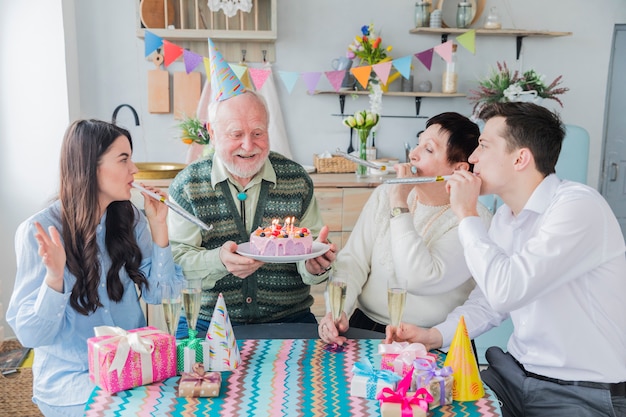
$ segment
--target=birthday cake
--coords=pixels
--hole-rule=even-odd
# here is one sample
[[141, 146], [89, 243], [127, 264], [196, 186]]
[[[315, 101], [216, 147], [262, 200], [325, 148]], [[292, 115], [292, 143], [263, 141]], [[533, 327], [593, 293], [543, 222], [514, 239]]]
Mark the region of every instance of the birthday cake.
[[290, 224], [281, 225], [274, 222], [271, 227], [257, 228], [250, 236], [250, 252], [255, 255], [270, 256], [289, 256], [309, 254], [312, 252], [313, 239], [309, 230], [304, 227], [296, 227]]

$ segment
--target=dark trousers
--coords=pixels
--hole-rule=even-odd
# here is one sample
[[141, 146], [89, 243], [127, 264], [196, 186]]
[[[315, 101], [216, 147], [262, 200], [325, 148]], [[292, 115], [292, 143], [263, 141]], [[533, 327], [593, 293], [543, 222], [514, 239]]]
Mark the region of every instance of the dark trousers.
[[[263, 322], [266, 323], [307, 323], [318, 324], [317, 320], [312, 312], [308, 309], [304, 311], [275, 321]], [[188, 337], [188, 324], [185, 316], [181, 316], [176, 333], [176, 339], [184, 339]], [[204, 337], [207, 333], [210, 322], [199, 318], [196, 325], [196, 329], [198, 333], [198, 337]], [[250, 324], [259, 324], [257, 323], [250, 323], [231, 321], [232, 327]]]
[[529, 376], [512, 355], [505, 353], [498, 347], [490, 347], [486, 353], [486, 358], [489, 364], [489, 368], [481, 372], [481, 378], [494, 392], [502, 404], [503, 417], [552, 417], [556, 416], [579, 417], [592, 417], [600, 416], [621, 417], [626, 416], [626, 399], [625, 395], [617, 396], [612, 396], [610, 390], [573, 385], [565, 385]]

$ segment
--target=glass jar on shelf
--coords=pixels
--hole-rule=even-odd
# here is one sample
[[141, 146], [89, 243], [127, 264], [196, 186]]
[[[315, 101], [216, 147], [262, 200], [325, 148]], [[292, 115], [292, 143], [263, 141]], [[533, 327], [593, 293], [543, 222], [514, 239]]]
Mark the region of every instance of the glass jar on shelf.
[[457, 45], [453, 43], [452, 48], [452, 52], [450, 61], [446, 62], [446, 66], [442, 78], [442, 93], [448, 94], [457, 93], [457, 83], [458, 79], [457, 66], [457, 59], [456, 57]]
[[473, 17], [472, 14], [472, 3], [465, 1], [461, 1], [458, 5], [456, 18], [457, 28], [468, 28]]
[[427, 1], [419, 1], [415, 3], [415, 28], [424, 27], [428, 27], [430, 20], [430, 13], [431, 3]]
[[495, 6], [491, 7], [488, 15], [485, 22], [484, 27], [486, 29], [501, 29], [501, 23], [499, 15]]

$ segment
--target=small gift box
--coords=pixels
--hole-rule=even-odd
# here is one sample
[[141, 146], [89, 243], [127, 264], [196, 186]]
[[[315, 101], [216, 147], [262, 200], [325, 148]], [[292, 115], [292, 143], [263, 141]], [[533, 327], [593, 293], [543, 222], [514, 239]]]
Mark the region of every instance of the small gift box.
[[413, 393], [409, 393], [408, 390], [411, 384], [413, 369], [410, 369], [409, 371], [398, 384], [396, 391], [385, 387], [376, 397], [380, 402], [380, 411], [382, 417], [404, 417], [408, 416], [419, 417], [426, 417], [429, 406], [428, 404], [434, 400], [425, 388], [421, 388]]
[[221, 374], [218, 372], [205, 372], [204, 367], [202, 363], [195, 363], [191, 373], [184, 372], [181, 377], [178, 389], [178, 397], [218, 397], [221, 385]]
[[402, 377], [406, 375], [413, 366], [413, 361], [418, 358], [423, 358], [435, 362], [437, 358], [433, 355], [428, 353], [424, 345], [420, 343], [396, 342], [389, 344], [381, 343], [378, 347], [378, 353], [382, 355], [380, 368], [383, 370], [390, 370]]
[[370, 361], [366, 359], [365, 360], [355, 363], [352, 370], [353, 374], [350, 387], [350, 395], [370, 399], [376, 399], [376, 395], [384, 388], [395, 389], [397, 381], [401, 379], [399, 376], [388, 370], [378, 370], [374, 369]]
[[451, 367], [445, 366], [441, 368], [437, 368], [436, 364], [430, 361], [422, 359], [416, 359], [414, 362], [414, 369], [411, 389], [415, 390], [420, 388], [424, 388], [433, 396], [434, 400], [430, 405], [430, 409], [440, 406], [452, 403], [453, 385], [453, 371]]
[[208, 355], [204, 355], [208, 348], [208, 343], [204, 340], [196, 337], [198, 332], [189, 328], [188, 333], [188, 338], [182, 339], [176, 341], [177, 372], [179, 375], [185, 372], [192, 372], [193, 365], [198, 362], [203, 363], [204, 369], [209, 369], [208, 363], [204, 362], [208, 360]]
[[118, 327], [104, 326], [94, 327], [95, 337], [87, 339], [88, 347], [89, 375], [93, 382], [109, 393], [113, 393], [154, 382], [163, 380], [176, 375], [176, 353], [174, 337], [154, 327], [146, 327], [127, 331]]

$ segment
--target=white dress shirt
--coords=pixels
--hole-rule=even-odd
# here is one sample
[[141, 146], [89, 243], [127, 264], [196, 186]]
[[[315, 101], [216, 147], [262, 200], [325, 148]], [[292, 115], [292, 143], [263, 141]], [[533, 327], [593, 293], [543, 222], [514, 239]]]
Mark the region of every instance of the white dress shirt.
[[470, 337], [474, 338], [511, 315], [514, 331], [508, 343], [508, 351], [531, 372], [558, 379], [612, 383], [626, 381], [626, 263], [624, 239], [619, 225], [609, 205], [597, 191], [583, 184], [561, 180], [551, 174], [538, 186], [519, 215], [515, 217], [508, 206], [502, 206], [493, 218], [489, 232], [478, 217], [465, 218], [460, 224], [459, 233], [468, 265], [477, 284], [467, 303], [451, 313], [445, 322], [436, 327], [442, 332], [444, 346], [449, 346], [460, 316], [464, 315]]

